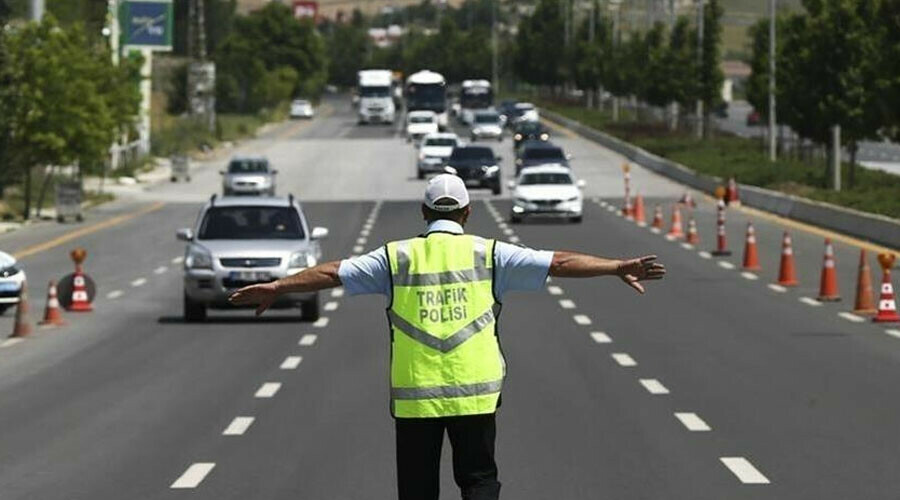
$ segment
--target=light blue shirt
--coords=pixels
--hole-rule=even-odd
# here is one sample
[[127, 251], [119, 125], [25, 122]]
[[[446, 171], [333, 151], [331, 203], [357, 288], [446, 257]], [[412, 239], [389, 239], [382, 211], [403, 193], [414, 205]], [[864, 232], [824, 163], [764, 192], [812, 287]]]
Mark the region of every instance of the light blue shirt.
[[[494, 293], [497, 300], [501, 300], [506, 291], [533, 291], [544, 287], [553, 256], [553, 251], [541, 251], [497, 241], [494, 250]], [[385, 247], [381, 247], [366, 254], [341, 261], [338, 273], [346, 293], [350, 295], [369, 294], [382, 294], [390, 299], [392, 293], [389, 263]], [[437, 220], [427, 226], [425, 234], [437, 231], [458, 234], [463, 234], [463, 228], [456, 222], [445, 220]]]

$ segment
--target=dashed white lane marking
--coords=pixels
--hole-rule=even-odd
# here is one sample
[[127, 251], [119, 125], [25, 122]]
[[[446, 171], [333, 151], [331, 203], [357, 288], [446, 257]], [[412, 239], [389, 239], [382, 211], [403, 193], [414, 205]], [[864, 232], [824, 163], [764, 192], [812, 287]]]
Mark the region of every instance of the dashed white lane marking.
[[500, 222], [498, 222], [498, 226], [501, 230], [505, 230], [509, 228], [508, 227], [507, 223], [502, 221], [502, 218]]
[[166, 266], [159, 266], [154, 270], [154, 274], [155, 274], [159, 275], [165, 273], [168, 269], [168, 267]]
[[651, 226], [649, 230], [651, 231], [649, 232], [656, 234], [660, 234], [661, 232], [662, 231], [658, 228], [654, 227]]
[[106, 298], [109, 299], [116, 299], [124, 295], [124, 292], [120, 290], [114, 290], [107, 293]]
[[673, 415], [690, 431], [699, 432], [711, 431], [711, 427], [695, 413], [689, 412], [677, 412]]
[[172, 264], [179, 264], [183, 262], [184, 258], [183, 256], [180, 256], [176, 257], [171, 260]]
[[[886, 329], [885, 332], [888, 335], [892, 336], [896, 338], [900, 338], [900, 330], [896, 329]], [[12, 340], [14, 339], [9, 339]]]
[[575, 315], [573, 318], [576, 323], [580, 325], [589, 325], [593, 322], [591, 320], [588, 316], [579, 314], [580, 315]]
[[3, 348], [10, 347], [24, 341], [24, 339], [20, 337], [11, 337], [13, 338], [8, 338], [3, 341], [0, 344], [0, 348]]
[[720, 460], [743, 484], [768, 484], [771, 482], [744, 457], [721, 457]]
[[520, 238], [518, 236], [512, 235], [513, 236], [509, 236], [508, 240], [512, 243], [518, 243], [520, 242]]
[[132, 287], [139, 287], [144, 285], [148, 281], [144, 278], [139, 278], [132, 281], [131, 284]]
[[334, 298], [338, 298], [343, 297], [344, 293], [344, 289], [342, 288], [336, 288], [331, 291], [331, 296]]
[[748, 280], [758, 280], [758, 275], [755, 274], [751, 272], [742, 272], [741, 275], [744, 278]]
[[315, 343], [317, 339], [317, 335], [313, 334], [304, 334], [300, 339], [298, 344], [301, 346], [310, 346]]
[[669, 394], [669, 389], [656, 379], [640, 379], [640, 382], [649, 393], [654, 395], [658, 395]]
[[800, 297], [798, 300], [803, 303], [810, 306], [814, 307], [818, 307], [822, 305], [822, 303], [816, 300], [809, 297]]
[[572, 300], [568, 299], [563, 299], [559, 301], [559, 305], [564, 309], [574, 309], [576, 306], [574, 302]]
[[215, 466], [215, 463], [194, 463], [174, 482], [170, 486], [171, 489], [189, 489], [196, 488], [212, 470]]
[[547, 287], [548, 292], [552, 295], [562, 295], [563, 291], [561, 287], [557, 286], [551, 286]]
[[721, 267], [725, 269], [734, 269], [735, 265], [729, 262], [725, 261], [719, 261], [718, 264]]
[[236, 417], [223, 432], [222, 435], [231, 436], [236, 436], [243, 435], [256, 419], [253, 417]]
[[364, 228], [360, 233], [360, 235], [364, 237], [368, 237], [370, 234], [370, 230]]
[[865, 318], [849, 312], [838, 312], [838, 316], [849, 321], [854, 322], [860, 323], [865, 321]]
[[354, 246], [352, 251], [357, 254], [361, 253], [364, 251], [364, 247], [361, 245], [358, 245]]
[[629, 355], [625, 353], [614, 353], [610, 355], [619, 365], [625, 367], [629, 367], [636, 366], [637, 362]]
[[339, 305], [339, 303], [335, 301], [329, 301], [331, 302], [327, 302], [324, 306], [324, 310], [327, 311], [333, 311], [337, 309]]
[[681, 243], [681, 247], [687, 250], [691, 250], [695, 247], [692, 244], [684, 242], [685, 243]]
[[616, 208], [612, 205], [607, 205], [607, 211], [611, 212], [615, 212], [616, 210]]
[[775, 284], [767, 284], [768, 288], [776, 292], [781, 293], [785, 293], [787, 290], [787, 288], [781, 285]]
[[280, 366], [280, 369], [285, 370], [291, 370], [295, 369], [299, 366], [302, 361], [302, 356], [287, 356]]
[[510, 236], [514, 234], [514, 232], [512, 229], [508, 228], [506, 229], [504, 229], [503, 232], [505, 235]]
[[320, 317], [319, 319], [314, 322], [313, 322], [312, 326], [318, 328], [323, 328], [328, 325], [329, 321], [329, 317]]
[[611, 343], [612, 339], [604, 332], [591, 332], [591, 336], [596, 343]]
[[257, 390], [254, 396], [256, 398], [270, 398], [274, 396], [280, 389], [282, 384], [277, 382], [266, 382]]
[[698, 251], [698, 256], [704, 259], [710, 259], [712, 258], [712, 254], [710, 252], [706, 251], [700, 251], [699, 253]]
[[356, 242], [358, 245], [362, 245], [366, 244], [367, 240], [367, 238], [363, 237], [359, 237], [361, 238], [357, 238]]

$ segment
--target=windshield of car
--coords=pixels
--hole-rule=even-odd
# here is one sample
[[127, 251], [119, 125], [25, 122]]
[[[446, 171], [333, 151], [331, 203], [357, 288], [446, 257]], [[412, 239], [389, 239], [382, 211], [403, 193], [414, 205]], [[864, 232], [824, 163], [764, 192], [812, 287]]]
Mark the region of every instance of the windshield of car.
[[548, 184], [567, 185], [574, 184], [571, 176], [565, 173], [533, 173], [529, 174], [524, 174], [521, 179], [520, 185], [544, 185]]
[[434, 119], [430, 116], [419, 116], [413, 115], [409, 117], [409, 122], [412, 123], [432, 123]]
[[229, 165], [228, 172], [233, 174], [252, 173], [264, 173], [268, 172], [268, 163], [266, 160], [250, 159], [245, 160], [232, 160]]
[[456, 146], [457, 140], [450, 138], [431, 138], [424, 141], [424, 146], [436, 146], [451, 147]]
[[294, 101], [293, 104], [295, 106], [308, 106], [309, 104], [309, 102], [304, 100], [296, 100], [298, 101]]
[[390, 97], [390, 86], [364, 86], [359, 88], [360, 96], [363, 97]]
[[559, 160], [565, 160], [565, 156], [560, 148], [550, 148], [542, 147], [540, 148], [527, 148], [523, 153], [524, 158], [529, 159], [538, 159], [542, 160], [546, 159]]
[[499, 116], [494, 113], [480, 113], [475, 115], [475, 122], [483, 124], [491, 124], [499, 122]]
[[525, 103], [519, 103], [515, 105], [513, 111], [513, 115], [518, 117], [523, 115], [525, 113], [534, 109], [533, 105]]
[[198, 239], [203, 240], [220, 240], [224, 239], [243, 240], [268, 239], [304, 239], [304, 234], [301, 222], [297, 211], [290, 207], [233, 206], [231, 207], [213, 207], [207, 211], [200, 227]]
[[462, 148], [455, 148], [451, 155], [451, 160], [463, 160], [486, 159], [493, 161], [494, 156], [492, 149], [485, 147], [466, 147]]
[[524, 134], [537, 134], [542, 132], [542, 126], [537, 122], [523, 122], [517, 127], [516, 132]]

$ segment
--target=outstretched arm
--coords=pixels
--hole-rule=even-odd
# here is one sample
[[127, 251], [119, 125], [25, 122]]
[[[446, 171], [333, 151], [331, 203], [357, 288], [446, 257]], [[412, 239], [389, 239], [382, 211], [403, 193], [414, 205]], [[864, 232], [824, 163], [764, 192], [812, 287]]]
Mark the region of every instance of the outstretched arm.
[[256, 315], [262, 314], [280, 295], [295, 292], [311, 292], [340, 286], [341, 282], [338, 275], [340, 260], [324, 263], [272, 282], [247, 286], [235, 291], [229, 298], [229, 302], [236, 305], [258, 305]]
[[550, 276], [563, 277], [575, 277], [582, 278], [614, 275], [618, 276], [627, 284], [640, 293], [645, 291], [640, 281], [662, 279], [665, 274], [665, 268], [662, 264], [655, 262], [657, 257], [652, 255], [626, 260], [610, 259], [581, 253], [565, 251], [555, 251], [549, 270]]

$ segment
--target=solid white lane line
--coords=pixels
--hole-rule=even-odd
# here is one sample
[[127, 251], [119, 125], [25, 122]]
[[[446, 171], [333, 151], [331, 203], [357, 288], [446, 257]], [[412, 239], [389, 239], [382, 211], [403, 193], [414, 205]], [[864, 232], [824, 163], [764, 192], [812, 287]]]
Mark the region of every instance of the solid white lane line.
[[367, 241], [368, 240], [364, 237], [359, 237], [361, 238], [357, 238], [356, 243], [359, 245], [365, 245]]
[[588, 316], [580, 314], [579, 315], [575, 315], [573, 318], [576, 323], [580, 325], [589, 325], [593, 322], [591, 320]]
[[144, 285], [148, 281], [144, 278], [139, 278], [132, 281], [131, 284], [132, 287], [139, 287]]
[[327, 302], [324, 306], [324, 310], [327, 311], [333, 311], [337, 309], [339, 305], [339, 303], [335, 301], [329, 301], [331, 302]]
[[267, 382], [261, 385], [255, 394], [254, 398], [270, 398], [274, 396], [280, 389], [282, 384], [277, 382]]
[[682, 244], [681, 242], [681, 247], [687, 250], [691, 250], [695, 247], [693, 245], [689, 243], [683, 242]]
[[758, 276], [755, 274], [751, 272], [742, 272], [741, 275], [744, 278], [748, 280], [758, 280]]
[[124, 292], [120, 290], [114, 290], [107, 293], [106, 298], [109, 299], [116, 299], [120, 297], [124, 294]]
[[317, 335], [313, 334], [304, 334], [299, 341], [299, 346], [310, 346], [315, 343], [317, 339]]
[[222, 435], [231, 436], [236, 436], [243, 435], [256, 419], [253, 417], [236, 417], [223, 432]]
[[299, 366], [302, 361], [302, 356], [287, 356], [280, 366], [280, 369], [285, 370], [291, 370], [295, 369]]
[[818, 307], [822, 305], [822, 303], [816, 300], [809, 297], [800, 297], [798, 300], [803, 303], [810, 306], [814, 307]]
[[176, 257], [171, 260], [172, 264], [179, 264], [183, 262], [184, 258], [183, 256], [180, 256]]
[[614, 353], [610, 355], [619, 365], [625, 367], [629, 367], [636, 366], [637, 362], [629, 355], [625, 353]]
[[159, 266], [154, 270], [154, 274], [155, 274], [159, 275], [165, 273], [168, 269], [168, 267], [166, 266]]
[[707, 251], [700, 251], [699, 253], [698, 251], [698, 256], [704, 259], [711, 259], [712, 257], [711, 253]]
[[329, 321], [329, 317], [321, 317], [313, 323], [312, 326], [318, 328], [323, 328], [328, 325]]
[[331, 296], [334, 298], [338, 298], [343, 297], [344, 293], [344, 289], [342, 288], [334, 288], [331, 292]]
[[839, 312], [837, 315], [849, 321], [854, 322], [860, 323], [865, 321], [865, 318], [849, 312]]
[[596, 343], [611, 343], [612, 339], [604, 332], [591, 332], [591, 336]]
[[650, 394], [658, 395], [669, 394], [670, 391], [660, 382], [656, 379], [640, 379], [640, 382], [644, 387]]
[[211, 471], [215, 467], [215, 463], [194, 463], [174, 482], [170, 486], [171, 489], [189, 489], [196, 488], [205, 478]]
[[361, 245], [357, 245], [353, 247], [353, 253], [359, 254], [363, 252], [364, 251], [364, 247]]
[[574, 309], [576, 306], [574, 302], [572, 300], [568, 299], [563, 299], [559, 301], [559, 305], [564, 309]]
[[514, 235], [510, 236], [509, 236], [508, 240], [512, 243], [518, 243], [520, 242], [520, 238], [518, 236]]
[[547, 287], [548, 292], [552, 295], [562, 295], [563, 291], [561, 287], [557, 286], [551, 286]]
[[24, 338], [18, 337], [11, 337], [13, 338], [8, 338], [4, 340], [0, 344], [0, 348], [3, 348], [10, 347], [24, 341]]
[[771, 482], [744, 457], [721, 457], [720, 460], [743, 484], [768, 484]]
[[781, 293], [785, 293], [787, 290], [787, 288], [781, 285], [775, 284], [767, 284], [768, 288], [776, 292]]
[[690, 431], [695, 432], [701, 432], [710, 431], [711, 429], [708, 424], [695, 413], [687, 412], [677, 412], [673, 415]]
[[896, 338], [900, 338], [900, 330], [896, 329], [886, 329], [885, 332], [888, 335], [892, 336]]
[[734, 269], [735, 265], [729, 262], [725, 261], [719, 261], [718, 264], [721, 267], [725, 269]]

